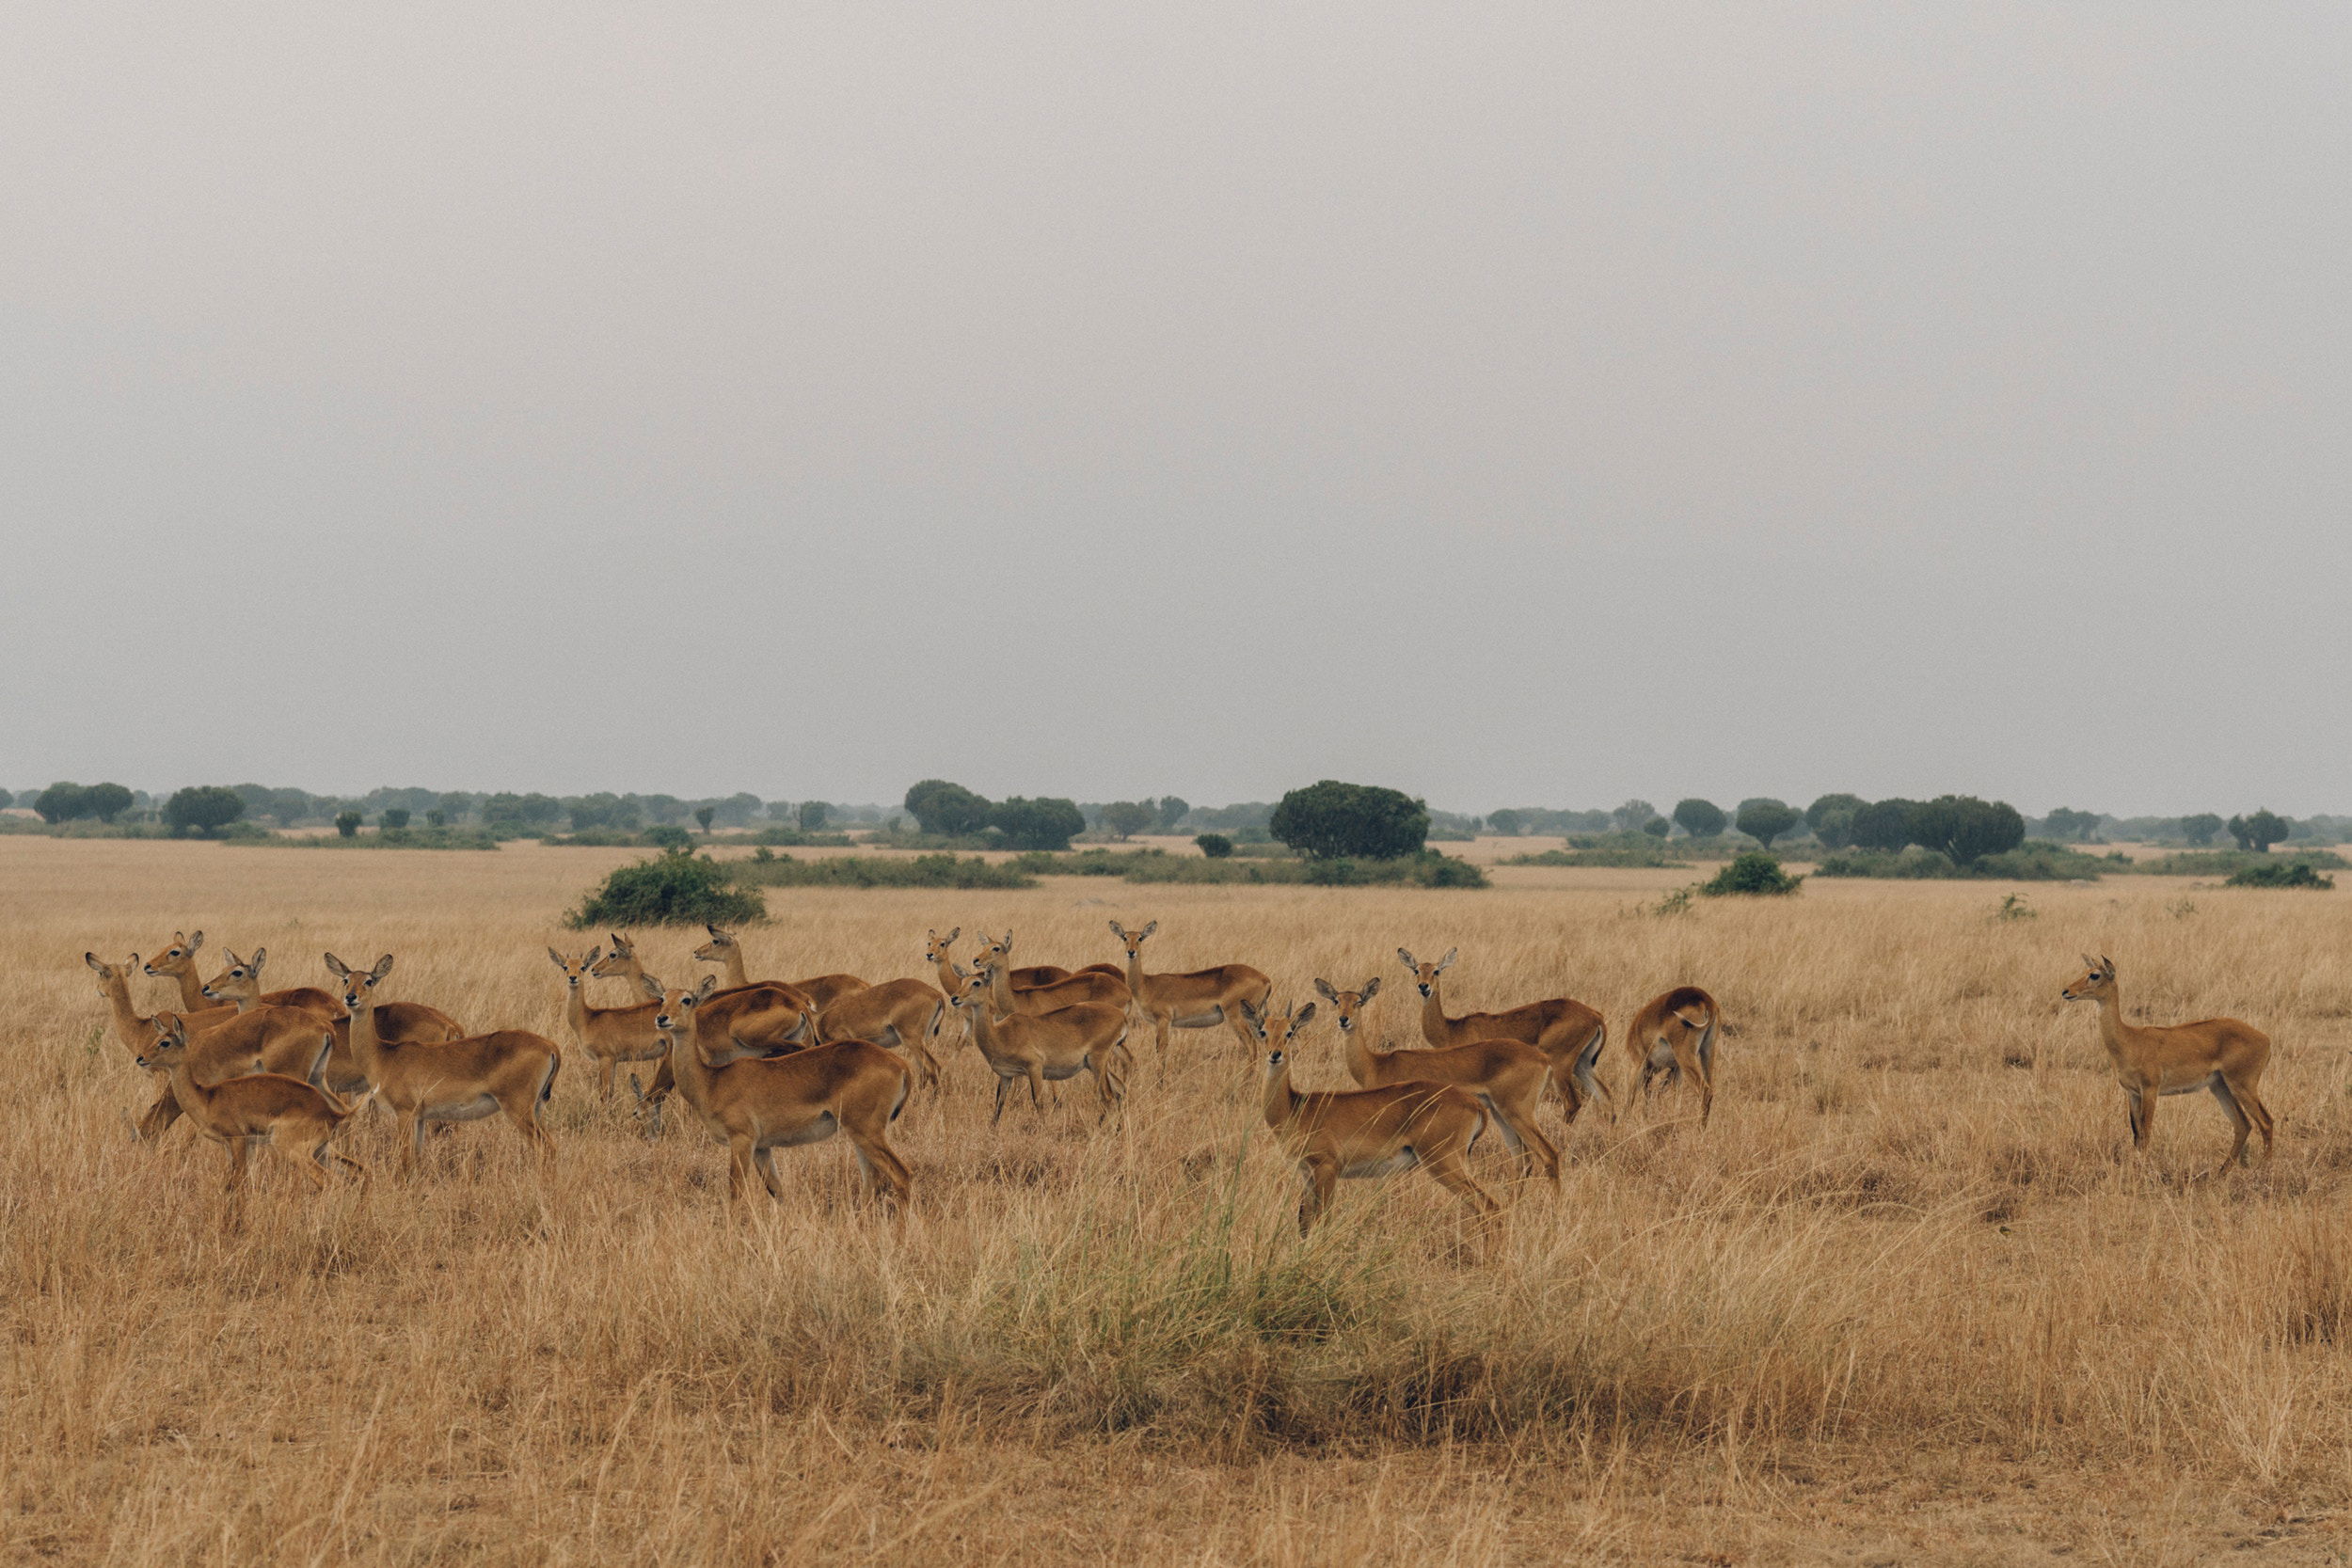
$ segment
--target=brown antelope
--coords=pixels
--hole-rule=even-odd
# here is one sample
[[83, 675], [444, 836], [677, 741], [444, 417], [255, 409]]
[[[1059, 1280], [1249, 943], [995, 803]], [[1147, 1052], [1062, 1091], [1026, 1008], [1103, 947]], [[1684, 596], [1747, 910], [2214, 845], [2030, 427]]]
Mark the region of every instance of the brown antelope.
[[[926, 958], [935, 967], [940, 990], [944, 997], [952, 999], [961, 988], [963, 971], [952, 961], [951, 949], [961, 929], [958, 926], [943, 937], [933, 928], [927, 931]], [[951, 1006], [947, 1017], [962, 1020], [967, 1044], [971, 1041], [969, 1013]]]
[[2233, 1161], [2247, 1164], [2249, 1130], [2261, 1132], [2265, 1163], [2273, 1150], [2273, 1118], [2257, 1092], [2271, 1052], [2270, 1037], [2240, 1020], [2224, 1017], [2169, 1026], [2133, 1026], [2123, 1022], [2113, 960], [2085, 957], [2086, 973], [2060, 992], [2065, 1001], [2091, 1001], [2098, 1004], [2102, 1039], [2129, 1104], [2129, 1118], [2135, 1150], [2147, 1152], [2158, 1098], [2207, 1088], [2232, 1120], [2235, 1132], [2234, 1146], [2214, 1174], [2226, 1174]]
[[[260, 977], [267, 951], [257, 948], [250, 959], [240, 960], [232, 951], [223, 950], [228, 967], [201, 989], [204, 997], [232, 1004], [241, 1015], [267, 1008], [294, 1008], [323, 1021], [332, 1031], [333, 1044], [324, 1068], [323, 1080], [337, 1095], [349, 1098], [366, 1094], [370, 1081], [353, 1054], [349, 1037], [349, 1014], [334, 997], [312, 987], [265, 993], [260, 990]], [[375, 1025], [378, 1038], [397, 1043], [447, 1041], [464, 1037], [465, 1031], [458, 1022], [438, 1008], [421, 1003], [382, 1001], [375, 1004]], [[285, 1002], [270, 1002], [270, 996], [293, 998]]]
[[354, 1107], [313, 1084], [295, 1077], [265, 1072], [230, 1078], [209, 1086], [201, 1082], [192, 1066], [192, 1050], [183, 1019], [168, 1013], [157, 1016], [155, 1036], [136, 1060], [138, 1067], [164, 1074], [182, 1110], [204, 1135], [223, 1145], [229, 1160], [223, 1223], [233, 1224], [238, 1214], [251, 1141], [263, 1140], [318, 1188], [326, 1187], [326, 1168], [329, 1160], [367, 1180], [367, 1169], [358, 1162], [326, 1147], [338, 1129], [352, 1116]]
[[421, 1155], [427, 1123], [479, 1119], [501, 1109], [528, 1145], [544, 1158], [552, 1158], [553, 1146], [538, 1118], [562, 1063], [560, 1047], [544, 1037], [525, 1030], [501, 1030], [445, 1042], [394, 1041], [382, 1038], [376, 1026], [374, 990], [393, 968], [393, 956], [386, 954], [367, 972], [353, 972], [330, 952], [324, 957], [326, 968], [343, 981], [342, 1003], [351, 1017], [350, 1038], [354, 1058], [380, 1100], [410, 1126], [402, 1168], [412, 1172]]
[[1291, 1085], [1288, 1046], [1315, 1012], [1315, 1004], [1281, 1015], [1245, 1002], [1246, 1022], [1267, 1053], [1263, 1112], [1268, 1126], [1297, 1164], [1306, 1185], [1296, 1218], [1304, 1236], [1329, 1203], [1338, 1180], [1382, 1177], [1419, 1165], [1465, 1202], [1482, 1229], [1489, 1227], [1500, 1207], [1470, 1173], [1468, 1155], [1487, 1124], [1488, 1113], [1476, 1096], [1457, 1086], [1419, 1082], [1351, 1091], [1299, 1093]]
[[1271, 981], [1262, 973], [1245, 964], [1228, 964], [1197, 972], [1145, 974], [1140, 958], [1141, 944], [1157, 930], [1155, 919], [1133, 933], [1114, 920], [1108, 926], [1126, 948], [1126, 982], [1137, 1006], [1153, 1024], [1157, 1048], [1164, 1061], [1168, 1049], [1170, 1028], [1202, 1028], [1223, 1023], [1231, 1028], [1246, 1052], [1255, 1053], [1258, 1041], [1241, 1010], [1245, 1003], [1263, 1009], [1271, 995]]
[[820, 1142], [839, 1132], [850, 1141], [868, 1193], [901, 1207], [911, 1196], [911, 1174], [888, 1143], [887, 1131], [911, 1095], [912, 1074], [904, 1062], [882, 1047], [862, 1040], [817, 1046], [781, 1057], [737, 1056], [729, 1047], [713, 1059], [693, 1014], [717, 990], [717, 976], [707, 976], [697, 990], [660, 991], [657, 1018], [681, 1096], [707, 1126], [731, 1148], [729, 1199], [745, 1198], [755, 1172], [773, 1199], [783, 1196], [772, 1163], [773, 1149]]
[[[698, 1026], [711, 1038], [725, 1038], [745, 1051], [771, 1055], [795, 1051], [811, 1042], [818, 1007], [809, 994], [782, 982], [761, 982], [739, 987], [722, 987], [698, 1010]], [[623, 979], [634, 994], [644, 994], [649, 980], [656, 990], [662, 988], [644, 969], [633, 944], [620, 933], [608, 933], [612, 951], [589, 966], [590, 977]], [[630, 1079], [640, 1113], [649, 1115], [649, 1132], [660, 1132], [661, 1105], [675, 1085], [675, 1069], [665, 1049], [649, 1089], [637, 1089], [634, 1076]]]
[[1564, 1101], [1564, 1118], [1572, 1124], [1587, 1100], [1597, 1096], [1611, 1101], [1613, 1116], [1613, 1095], [1594, 1071], [1607, 1038], [1606, 1022], [1601, 1015], [1579, 1002], [1563, 997], [1531, 1003], [1498, 1013], [1472, 1013], [1451, 1019], [1444, 1013], [1440, 974], [1456, 960], [1459, 949], [1452, 949], [1436, 964], [1419, 963], [1402, 947], [1397, 952], [1422, 998], [1422, 1026], [1424, 1038], [1432, 1046], [1448, 1047], [1492, 1039], [1514, 1039], [1541, 1048], [1552, 1063], [1552, 1085]]
[[[204, 934], [200, 929], [191, 934], [175, 931], [172, 942], [144, 966], [144, 973], [151, 977], [168, 979], [180, 989], [182, 1013], [197, 1012], [215, 1004], [207, 1000], [204, 984], [198, 974], [196, 954], [203, 945]], [[341, 1009], [327, 991], [314, 987], [298, 987], [267, 993], [257, 993], [255, 999], [265, 1005], [299, 1006], [318, 1012], [330, 1022], [341, 1016]]]
[[653, 1021], [659, 1011], [659, 1002], [642, 1002], [622, 1007], [595, 1007], [585, 1000], [585, 983], [601, 958], [601, 948], [594, 947], [581, 958], [570, 958], [550, 946], [548, 954], [564, 976], [566, 987], [566, 1021], [580, 1047], [596, 1064], [597, 1096], [600, 1102], [610, 1102], [618, 1063], [655, 1060], [666, 1052]]
[[1131, 992], [1123, 980], [1097, 972], [1083, 972], [1057, 981], [1023, 989], [1011, 985], [1009, 958], [1013, 938], [1009, 930], [1001, 940], [984, 938], [975, 954], [975, 969], [989, 981], [994, 1005], [999, 1011], [1039, 1015], [1078, 1004], [1091, 1004], [1126, 1009], [1131, 1001]]
[[1633, 1016], [1627, 1037], [1627, 1049], [1640, 1059], [1640, 1092], [1646, 1100], [1654, 1076], [1663, 1073], [1667, 1088], [1675, 1086], [1687, 1072], [1701, 1091], [1701, 1126], [1708, 1124], [1711, 1110], [1715, 1042], [1720, 1029], [1720, 1012], [1714, 998], [1700, 988], [1684, 986], [1667, 990], [1647, 1003]]
[[858, 1038], [895, 1049], [915, 1062], [923, 1087], [937, 1088], [941, 1074], [940, 1063], [926, 1043], [939, 1035], [947, 1010], [942, 991], [917, 979], [904, 978], [876, 984], [845, 995], [819, 1013], [815, 1025], [815, 1041], [822, 1045]]
[[813, 1012], [820, 1012], [841, 998], [866, 987], [866, 983], [853, 974], [831, 974], [795, 982], [754, 982], [749, 980], [741, 944], [735, 935], [714, 925], [705, 926], [710, 939], [695, 949], [693, 957], [697, 961], [721, 963], [726, 975], [721, 989], [722, 994], [758, 984], [784, 985], [808, 997]]
[[967, 1017], [974, 1042], [997, 1079], [992, 1126], [1000, 1121], [1009, 1087], [1017, 1080], [1027, 1081], [1034, 1113], [1042, 1114], [1042, 1085], [1090, 1071], [1095, 1075], [1102, 1119], [1106, 1119], [1124, 1098], [1132, 1059], [1125, 1045], [1130, 1017], [1125, 1007], [1081, 1002], [1041, 1015], [1001, 1010], [985, 972], [962, 975], [947, 1002]]
[[1561, 1183], [1559, 1151], [1536, 1124], [1536, 1110], [1551, 1069], [1550, 1060], [1540, 1049], [1517, 1041], [1497, 1039], [1449, 1048], [1375, 1051], [1347, 1020], [1378, 985], [1375, 978], [1360, 992], [1340, 992], [1319, 978], [1314, 986], [1342, 1018], [1341, 1030], [1349, 1074], [1361, 1088], [1384, 1087], [1411, 1082], [1455, 1085], [1477, 1097], [1529, 1175], [1540, 1173], [1556, 1187]]
[[[189, 1015], [160, 1012], [151, 1018], [140, 1017], [131, 1004], [126, 978], [140, 966], [136, 954], [123, 966], [111, 965], [86, 951], [85, 962], [97, 974], [119, 1034], [135, 1059], [145, 1053], [155, 1039], [158, 1027], [175, 1017], [183, 1022], [193, 1042], [192, 1069], [208, 1085], [237, 1075], [269, 1071], [308, 1080], [319, 1074], [332, 1043], [326, 1025], [299, 1009], [241, 1016], [233, 1006], [216, 1006]], [[144, 1142], [158, 1136], [183, 1114], [167, 1080], [159, 1085], [159, 1096], [134, 1124], [134, 1136]]]

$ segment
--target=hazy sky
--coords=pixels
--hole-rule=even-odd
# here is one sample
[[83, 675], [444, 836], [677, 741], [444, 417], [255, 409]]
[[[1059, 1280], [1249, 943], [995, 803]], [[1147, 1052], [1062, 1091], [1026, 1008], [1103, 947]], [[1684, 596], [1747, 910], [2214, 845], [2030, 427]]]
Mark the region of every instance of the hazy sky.
[[2352, 11], [2315, 4], [18, 4], [0, 16], [0, 784], [224, 782], [891, 799], [932, 773], [997, 793], [1263, 799], [1323, 775], [1395, 784], [1448, 807], [1958, 791], [2117, 811], [2352, 809], [2349, 262]]

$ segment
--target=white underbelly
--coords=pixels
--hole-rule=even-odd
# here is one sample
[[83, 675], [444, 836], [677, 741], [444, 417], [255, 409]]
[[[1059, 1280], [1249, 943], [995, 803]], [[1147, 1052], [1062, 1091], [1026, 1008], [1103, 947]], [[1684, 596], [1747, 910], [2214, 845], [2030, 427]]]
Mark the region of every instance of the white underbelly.
[[1343, 1166], [1340, 1173], [1343, 1179], [1366, 1179], [1385, 1177], [1407, 1170], [1418, 1164], [1418, 1154], [1408, 1147], [1383, 1160], [1362, 1162]]
[[802, 1146], [822, 1141], [834, 1135], [838, 1129], [837, 1117], [831, 1112], [825, 1112], [808, 1122], [790, 1129], [782, 1129], [771, 1132], [763, 1130], [757, 1141], [762, 1148], [786, 1148]]
[[2207, 1089], [2218, 1077], [2218, 1073], [2208, 1073], [2188, 1082], [2163, 1085], [2159, 1089], [2159, 1094], [2167, 1097], [2200, 1092]]
[[427, 1104], [420, 1112], [421, 1119], [437, 1121], [464, 1121], [485, 1117], [499, 1109], [499, 1103], [493, 1096], [485, 1093], [463, 1099]]
[[1171, 1016], [1171, 1022], [1175, 1027], [1187, 1028], [1200, 1028], [1212, 1026], [1225, 1022], [1223, 1009], [1218, 1007], [1202, 1012]]
[[1677, 1059], [1671, 1045], [1662, 1042], [1654, 1046], [1647, 1057], [1647, 1063], [1653, 1069], [1663, 1069], [1677, 1065]]

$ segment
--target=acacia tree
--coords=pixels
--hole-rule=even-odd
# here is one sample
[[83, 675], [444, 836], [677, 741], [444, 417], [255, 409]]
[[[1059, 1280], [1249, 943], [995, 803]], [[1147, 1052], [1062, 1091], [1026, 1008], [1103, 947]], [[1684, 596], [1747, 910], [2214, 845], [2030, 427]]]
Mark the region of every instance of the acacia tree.
[[2025, 838], [2023, 816], [2006, 801], [1988, 802], [1974, 797], [1947, 795], [1914, 807], [1909, 833], [1914, 842], [1943, 853], [1963, 867], [1988, 854], [2003, 853], [2019, 846]]
[[1800, 814], [1784, 802], [1771, 798], [1753, 798], [1740, 803], [1735, 820], [1739, 831], [1757, 839], [1768, 851], [1773, 839], [1793, 830], [1803, 819]]
[[1489, 831], [1498, 836], [1518, 836], [1522, 831], [1523, 821], [1522, 814], [1516, 809], [1502, 808], [1492, 812], [1486, 818], [1486, 825]]
[[1274, 812], [1268, 828], [1275, 837], [1309, 858], [1392, 859], [1418, 853], [1424, 846], [1431, 820], [1424, 803], [1392, 789], [1324, 780], [1311, 786], [1287, 792]]
[[2059, 807], [2050, 811], [2044, 818], [2045, 830], [2052, 839], [2061, 842], [2080, 842], [2088, 840], [2096, 830], [2101, 819], [2100, 814]]
[[1806, 808], [1804, 815], [1806, 826], [1824, 846], [1834, 849], [1846, 847], [1853, 842], [1853, 826], [1856, 816], [1868, 805], [1859, 796], [1842, 792], [1821, 795]]
[[1613, 830], [1623, 832], [1637, 832], [1649, 820], [1659, 815], [1655, 807], [1647, 801], [1637, 798], [1627, 800], [1611, 813]]
[[706, 837], [710, 836], [712, 826], [717, 815], [717, 807], [705, 805], [696, 808], [692, 815]]
[[820, 800], [807, 800], [801, 803], [798, 809], [797, 821], [803, 832], [814, 832], [823, 829], [829, 815], [829, 804]]
[[1176, 795], [1168, 795], [1159, 799], [1156, 805], [1158, 830], [1164, 833], [1174, 832], [1192, 810], [1189, 802]]
[[992, 805], [984, 797], [950, 781], [932, 779], [918, 782], [907, 791], [903, 807], [915, 818], [925, 833], [947, 836], [962, 836], [977, 832], [988, 824]]
[[2201, 813], [2180, 818], [2179, 826], [2187, 842], [2194, 846], [2203, 846], [2211, 843], [2215, 836], [2224, 831], [2224, 819], [2216, 813]]
[[1025, 850], [1067, 851], [1072, 837], [1085, 830], [1085, 817], [1073, 801], [1065, 799], [1010, 797], [989, 809], [987, 824], [1002, 832], [1010, 847]]
[[1152, 826], [1158, 820], [1159, 811], [1150, 803], [1132, 801], [1115, 801], [1104, 805], [1101, 812], [1102, 821], [1117, 839], [1123, 841]]
[[1890, 798], [1869, 804], [1854, 814], [1850, 830], [1851, 845], [1859, 847], [1890, 852], [1899, 851], [1912, 842], [1912, 817], [1919, 803], [1901, 798]]
[[192, 830], [207, 837], [215, 836], [220, 829], [243, 815], [246, 803], [234, 789], [223, 785], [183, 787], [175, 792], [167, 802], [163, 812], [164, 821], [181, 834]]
[[33, 808], [44, 821], [53, 825], [80, 817], [86, 814], [84, 809], [85, 788], [76, 783], [60, 781], [43, 789], [33, 801]]
[[1698, 838], [1711, 837], [1722, 833], [1728, 823], [1727, 814], [1711, 802], [1701, 798], [1688, 798], [1677, 802], [1673, 811], [1673, 820], [1681, 826], [1689, 835]]

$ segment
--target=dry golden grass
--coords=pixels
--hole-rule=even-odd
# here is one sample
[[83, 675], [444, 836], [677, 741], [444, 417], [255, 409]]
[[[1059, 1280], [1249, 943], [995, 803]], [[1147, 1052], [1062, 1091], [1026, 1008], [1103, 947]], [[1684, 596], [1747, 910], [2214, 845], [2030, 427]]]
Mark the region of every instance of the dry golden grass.
[[[420, 1181], [393, 1178], [389, 1126], [363, 1116], [345, 1147], [379, 1169], [375, 1187], [313, 1199], [272, 1172], [237, 1236], [217, 1230], [220, 1152], [178, 1128], [160, 1148], [132, 1146], [121, 1117], [151, 1093], [113, 1034], [80, 954], [148, 952], [179, 926], [271, 953], [274, 984], [317, 980], [317, 953], [400, 955], [391, 992], [567, 1041], [547, 945], [585, 945], [558, 916], [622, 851], [300, 855], [194, 844], [0, 839], [0, 1098], [15, 1114], [0, 1155], [0, 1546], [11, 1559], [119, 1562], [1275, 1562], [2340, 1561], [2352, 1435], [2352, 1257], [2347, 896], [2130, 883], [2034, 890], [2039, 919], [1996, 924], [1997, 886], [1811, 882], [1797, 899], [1641, 913], [1681, 873], [1508, 871], [1491, 893], [1057, 884], [1017, 895], [771, 890], [775, 921], [749, 936], [757, 972], [919, 974], [925, 927], [1015, 927], [1025, 962], [1115, 957], [1105, 920], [1159, 918], [1156, 964], [1256, 963], [1290, 996], [1384, 974], [1384, 1033], [1417, 1034], [1394, 949], [1458, 947], [1456, 1010], [1568, 991], [1622, 1021], [1669, 982], [1707, 985], [1729, 1019], [1715, 1125], [1701, 1136], [1677, 1103], [1575, 1130], [1565, 1196], [1518, 1189], [1500, 1257], [1464, 1265], [1454, 1202], [1422, 1178], [1345, 1185], [1335, 1221], [1304, 1244], [1289, 1226], [1295, 1186], [1254, 1117], [1256, 1074], [1222, 1031], [1184, 1032], [1165, 1073], [1145, 1050], [1126, 1118], [1098, 1132], [1087, 1092], [990, 1131], [985, 1075], [968, 1050], [898, 1126], [917, 1196], [900, 1227], [861, 1207], [843, 1145], [781, 1153], [788, 1201], [726, 1212], [723, 1149], [679, 1120], [656, 1143], [593, 1103], [576, 1059], [556, 1086], [557, 1164], [544, 1178], [495, 1119], [438, 1139]], [[2125, 1121], [2089, 1014], [2056, 997], [2081, 948], [2112, 953], [2138, 1018], [2239, 1014], [2273, 1033], [2277, 1163], [2222, 1182], [2196, 1179], [2227, 1147], [2224, 1118], [2203, 1096], [2164, 1102], [2153, 1169], [2119, 1163]], [[1328, 1030], [1310, 1037], [1300, 1084], [1344, 1083]], [[649, 934], [654, 972], [685, 975], [686, 933]], [[1481, 1177], [1506, 1187], [1506, 1158], [1482, 1148]]]

